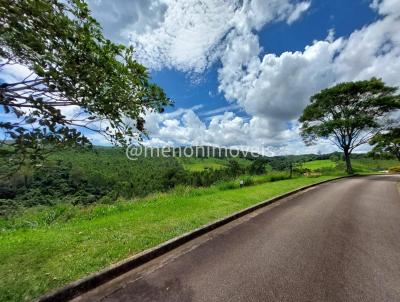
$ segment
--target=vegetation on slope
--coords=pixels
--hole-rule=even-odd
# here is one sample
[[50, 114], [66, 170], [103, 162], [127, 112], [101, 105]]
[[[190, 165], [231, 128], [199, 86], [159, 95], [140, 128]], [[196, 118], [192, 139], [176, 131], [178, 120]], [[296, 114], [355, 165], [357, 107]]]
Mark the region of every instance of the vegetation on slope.
[[327, 159], [325, 160], [318, 160], [307, 162], [302, 165], [302, 167], [307, 169], [314, 170], [322, 169], [327, 168], [335, 168], [337, 163], [331, 160]]
[[[0, 156], [0, 170], [3, 175], [0, 179], [0, 215], [6, 215], [25, 207], [62, 204], [85, 205], [93, 203], [115, 203], [119, 198], [132, 199], [137, 199], [156, 192], [166, 192], [179, 185], [187, 185], [195, 187], [207, 187], [217, 182], [233, 180], [240, 175], [255, 175], [273, 171], [288, 171], [293, 168], [295, 174], [302, 174], [308, 170], [332, 174], [345, 169], [339, 154], [285, 156], [252, 158], [208, 157], [147, 157], [141, 156], [134, 160], [129, 160], [122, 148], [103, 148], [97, 147], [92, 150], [74, 149], [56, 152], [40, 165], [30, 165], [26, 163], [18, 173], [5, 177], [10, 169], [7, 156]], [[356, 172], [381, 171], [397, 164], [395, 160], [374, 160], [363, 155], [354, 155], [354, 168]]]

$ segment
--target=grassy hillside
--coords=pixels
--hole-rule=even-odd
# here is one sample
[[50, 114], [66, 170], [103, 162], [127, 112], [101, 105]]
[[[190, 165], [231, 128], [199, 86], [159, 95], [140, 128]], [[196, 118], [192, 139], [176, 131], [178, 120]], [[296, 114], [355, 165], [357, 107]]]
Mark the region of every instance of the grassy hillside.
[[[128, 159], [123, 148], [103, 148], [97, 147], [92, 150], [68, 150], [52, 154], [42, 165], [36, 166], [25, 165], [19, 172], [7, 178], [0, 178], [0, 214], [6, 214], [21, 207], [30, 207], [40, 205], [54, 205], [59, 203], [88, 204], [95, 202], [109, 203], [121, 198], [139, 198], [155, 192], [165, 192], [179, 185], [208, 186], [218, 181], [227, 180], [240, 174], [244, 174], [251, 161], [246, 159], [210, 158], [180, 158], [156, 156], [150, 157], [140, 156], [133, 160]], [[7, 158], [0, 158], [1, 173], [7, 173]], [[239, 164], [239, 168], [234, 171], [229, 168], [229, 160], [236, 160]]]
[[[388, 160], [377, 160], [369, 158], [355, 158], [351, 160], [354, 171], [357, 173], [372, 173], [386, 171], [390, 168], [400, 164], [396, 159]], [[300, 166], [314, 171], [319, 170], [323, 170], [332, 169], [340, 171], [345, 171], [345, 165], [343, 161], [336, 162], [331, 160], [315, 160], [313, 161], [305, 162]]]
[[[391, 167], [393, 167], [399, 165], [400, 163], [399, 161], [394, 159], [392, 160], [376, 160], [369, 158], [364, 158], [362, 159], [353, 159], [352, 162], [353, 167], [355, 171], [360, 173], [377, 172], [386, 171]], [[340, 163], [338, 167], [339, 169], [344, 168], [344, 163]]]
[[[128, 198], [142, 197], [150, 193], [161, 191], [166, 191], [178, 184], [186, 181], [185, 172], [181, 164], [173, 158], [150, 158], [140, 157], [136, 160], [129, 160], [126, 156], [124, 150], [119, 148], [96, 148], [92, 150], [70, 150], [55, 153], [40, 166], [32, 166], [26, 165], [17, 173], [8, 178], [0, 178], [0, 212], [6, 213], [10, 209], [21, 206], [26, 207], [41, 205], [53, 205], [58, 203], [89, 204], [95, 202], [111, 202], [121, 197]], [[1, 172], [5, 172], [8, 166], [3, 166]]]
[[322, 169], [327, 168], [335, 168], [337, 163], [331, 160], [327, 159], [328, 160], [316, 160], [304, 163], [302, 166], [303, 167], [307, 169], [314, 170]]
[[[103, 268], [113, 263], [212, 221], [264, 200], [302, 186], [328, 179], [333, 176], [325, 176], [316, 178], [301, 178], [272, 182], [242, 188], [226, 189], [231, 187], [222, 184], [208, 188], [193, 189], [188, 187], [180, 187], [167, 194], [160, 194], [138, 201], [119, 202], [113, 205], [94, 205], [82, 208], [64, 204], [40, 209], [32, 209], [12, 218], [0, 219], [0, 301], [28, 301], [50, 290]], [[260, 175], [256, 181], [262, 180]]]
[[[223, 159], [219, 158], [197, 158], [194, 157], [190, 158], [179, 158], [177, 159], [187, 171], [198, 172], [203, 171], [209, 169], [222, 169], [228, 167], [228, 163], [230, 159], [226, 158]], [[252, 161], [247, 159], [241, 158], [235, 158], [234, 160], [238, 162], [240, 166], [244, 169], [251, 165]]]

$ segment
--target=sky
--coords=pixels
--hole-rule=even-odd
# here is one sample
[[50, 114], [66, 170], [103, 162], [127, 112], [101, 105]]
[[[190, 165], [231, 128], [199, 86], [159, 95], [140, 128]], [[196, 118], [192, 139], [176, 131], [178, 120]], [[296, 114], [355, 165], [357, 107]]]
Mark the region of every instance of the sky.
[[[368, 79], [374, 76], [381, 78], [389, 85], [400, 86], [400, 0], [392, 0], [199, 0], [87, 0], [93, 16], [99, 21], [107, 38], [116, 42], [134, 46], [136, 59], [148, 68], [153, 82], [162, 87], [175, 104], [162, 114], [149, 112], [145, 117], [149, 138], [143, 143], [148, 146], [208, 145], [230, 147], [256, 151], [269, 155], [312, 153], [336, 151], [335, 145], [322, 141], [315, 145], [307, 147], [300, 138], [298, 119], [312, 95], [324, 88], [332, 86], [340, 82]], [[105, 144], [99, 137], [91, 136], [95, 144]], [[369, 146], [362, 146], [358, 152], [368, 150]]]

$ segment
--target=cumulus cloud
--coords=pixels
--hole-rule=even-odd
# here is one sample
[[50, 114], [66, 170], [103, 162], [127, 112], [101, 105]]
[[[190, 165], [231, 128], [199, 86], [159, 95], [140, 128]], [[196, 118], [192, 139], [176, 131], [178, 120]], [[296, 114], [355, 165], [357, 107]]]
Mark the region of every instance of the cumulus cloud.
[[275, 125], [265, 119], [256, 117], [250, 118], [241, 117], [236, 115], [232, 112], [226, 112], [222, 114], [211, 117], [208, 123], [201, 121], [195, 109], [180, 109], [174, 112], [166, 114], [150, 113], [146, 114], [147, 128], [150, 135], [150, 139], [144, 141], [144, 145], [154, 147], [191, 145], [196, 146], [207, 145], [240, 149], [270, 156], [276, 155], [289, 154], [315, 153], [320, 152], [326, 153], [334, 151], [335, 147], [326, 140], [315, 146], [305, 147], [298, 135], [299, 131], [299, 123], [293, 123], [284, 129], [280, 129], [279, 134], [276, 134]]
[[370, 6], [374, 9], [378, 11], [381, 15], [395, 15], [399, 16], [400, 14], [400, 5], [399, 1], [395, 0], [373, 0]]
[[235, 38], [227, 48], [222, 58], [223, 66], [219, 71], [220, 89], [229, 100], [236, 101], [243, 106], [249, 115], [284, 121], [296, 118], [308, 102], [308, 98], [315, 92], [335, 82], [335, 76], [332, 69], [333, 62], [335, 57], [343, 46], [343, 39], [338, 39], [332, 42], [326, 41], [319, 41], [310, 46], [307, 46], [303, 52], [285, 52], [278, 56], [274, 54], [267, 54], [260, 60], [258, 56], [260, 50], [257, 37], [253, 35], [248, 40]]
[[400, 83], [399, 73], [400, 67], [400, 31], [398, 30], [400, 27], [400, 8], [397, 1], [398, 10], [393, 10], [391, 14], [387, 10], [390, 6], [386, 3], [391, 3], [391, 0], [382, 2], [379, 7], [378, 11], [385, 14], [385, 17], [351, 34], [344, 48], [334, 62], [333, 69], [337, 76], [339, 81], [366, 79], [375, 76], [382, 77], [384, 81], [392, 85], [398, 86]]
[[[170, 146], [193, 145], [208, 145], [230, 147], [248, 150], [252, 150], [257, 152], [270, 155], [278, 152], [287, 154], [291, 152], [299, 153], [305, 149], [292, 150], [287, 147], [288, 143], [299, 145], [298, 132], [298, 124], [293, 124], [288, 128], [280, 130], [277, 136], [275, 125], [264, 119], [256, 117], [250, 118], [237, 116], [232, 112], [224, 112], [223, 114], [212, 116], [207, 123], [201, 120], [195, 110], [196, 109], [180, 109], [172, 113], [162, 114], [151, 112], [146, 115], [146, 128], [151, 138], [143, 143], [148, 146]], [[316, 149], [316, 147], [312, 147], [310, 150]], [[329, 150], [333, 150], [332, 145]]]
[[113, 40], [124, 43], [128, 43], [130, 34], [134, 32], [138, 34], [143, 34], [159, 26], [163, 19], [166, 8], [166, 4], [158, 0], [149, 1], [147, 0], [138, 0], [134, 1], [128, 0], [115, 0], [111, 1], [107, 0], [87, 0], [88, 3], [94, 17], [99, 21], [103, 28], [106, 37]]
[[222, 66], [219, 72], [219, 88], [226, 98], [241, 105], [248, 114], [255, 118], [264, 119], [275, 126], [277, 136], [284, 128], [288, 121], [293, 121], [297, 119], [309, 101], [310, 96], [322, 89], [343, 81], [350, 81], [368, 79], [374, 76], [381, 77], [386, 83], [396, 86], [400, 85], [399, 71], [400, 67], [400, 12], [398, 1], [386, 0], [376, 1], [371, 5], [382, 15], [380, 19], [354, 32], [347, 38], [342, 37], [335, 39], [333, 28], [328, 33], [327, 38], [323, 41], [316, 41], [311, 45], [306, 46], [303, 51], [291, 52], [285, 52], [280, 55], [270, 54], [260, 55], [262, 51], [257, 36], [250, 31], [244, 34], [236, 33], [228, 37], [229, 42], [224, 50], [221, 58]]
[[297, 20], [310, 6], [310, 1], [280, 0], [236, 0], [232, 1], [216, 0], [174, 0], [140, 1], [134, 2], [126, 0], [111, 1], [99, 0], [90, 0], [89, 4], [95, 17], [99, 19], [109, 37], [119, 40], [128, 41], [135, 47], [137, 59], [146, 66], [153, 69], [159, 69], [165, 67], [183, 71], [202, 72], [220, 56], [220, 51], [225, 43], [225, 37], [232, 31], [246, 32], [254, 30], [259, 30], [268, 22], [285, 20], [290, 24]]

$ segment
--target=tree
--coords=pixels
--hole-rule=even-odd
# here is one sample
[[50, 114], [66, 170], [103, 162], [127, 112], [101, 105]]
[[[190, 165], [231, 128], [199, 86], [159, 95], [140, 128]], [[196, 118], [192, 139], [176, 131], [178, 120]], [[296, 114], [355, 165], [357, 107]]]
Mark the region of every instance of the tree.
[[321, 138], [330, 140], [343, 151], [346, 164], [346, 169], [348, 173], [353, 173], [350, 158], [352, 151], [359, 146], [368, 142], [373, 135], [390, 123], [388, 119], [388, 113], [400, 108], [400, 97], [395, 94], [398, 88], [386, 86], [381, 79], [372, 78], [370, 80], [342, 83], [330, 88], [325, 89], [311, 97], [311, 102], [304, 110], [302, 115], [299, 120], [302, 124], [301, 129], [301, 134], [303, 139], [306, 144], [312, 144]]
[[[104, 38], [100, 25], [91, 17], [89, 9], [83, 0], [1, 0], [0, 11], [0, 70], [3, 74], [2, 80], [0, 74], [0, 104], [6, 114], [13, 115], [5, 121], [0, 121], [0, 133], [5, 134], [0, 146], [9, 145], [10, 155], [22, 160], [28, 156], [32, 162], [41, 158], [44, 151], [51, 147], [79, 146], [91, 144], [83, 132], [92, 131], [103, 136], [114, 144], [126, 144], [136, 139], [140, 139], [145, 132], [143, 114], [149, 111], [162, 112], [164, 107], [171, 103], [161, 88], [149, 82], [149, 76], [145, 68], [134, 60], [133, 48], [115, 44]], [[23, 78], [15, 80], [4, 77], [4, 73], [21, 64], [30, 72]]]
[[231, 160], [228, 161], [228, 165], [227, 169], [229, 174], [232, 176], [238, 176], [242, 173], [242, 169], [239, 164], [236, 160], [231, 159]]
[[388, 153], [396, 157], [400, 162], [400, 128], [392, 128], [387, 131], [382, 133], [378, 133], [371, 139], [369, 143], [374, 146], [372, 152], [375, 154], [383, 154]]
[[261, 159], [257, 159], [253, 161], [249, 167], [249, 170], [250, 174], [254, 174], [258, 175], [266, 173], [265, 172], [265, 160]]

